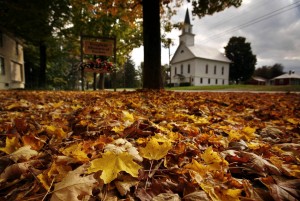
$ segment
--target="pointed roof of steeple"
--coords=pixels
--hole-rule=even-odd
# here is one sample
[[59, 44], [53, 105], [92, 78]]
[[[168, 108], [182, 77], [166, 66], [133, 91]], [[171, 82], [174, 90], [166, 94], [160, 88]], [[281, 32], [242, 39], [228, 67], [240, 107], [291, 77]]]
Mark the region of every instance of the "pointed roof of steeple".
[[187, 24], [192, 24], [190, 22], [189, 11], [187, 7], [184, 23]]

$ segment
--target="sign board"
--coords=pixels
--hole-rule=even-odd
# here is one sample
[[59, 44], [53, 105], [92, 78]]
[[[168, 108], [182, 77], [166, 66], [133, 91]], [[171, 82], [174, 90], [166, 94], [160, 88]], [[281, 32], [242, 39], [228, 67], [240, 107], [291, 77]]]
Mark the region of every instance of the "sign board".
[[84, 54], [98, 55], [103, 56], [112, 56], [113, 54], [113, 43], [111, 42], [106, 42], [88, 41], [83, 41], [83, 48]]

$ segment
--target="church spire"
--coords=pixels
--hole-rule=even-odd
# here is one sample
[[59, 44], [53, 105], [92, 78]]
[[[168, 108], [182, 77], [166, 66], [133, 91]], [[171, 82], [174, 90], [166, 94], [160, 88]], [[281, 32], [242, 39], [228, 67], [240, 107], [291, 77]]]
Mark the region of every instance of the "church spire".
[[184, 23], [187, 24], [192, 24], [190, 22], [189, 11], [187, 7]]
[[186, 13], [182, 29], [182, 34], [180, 36], [180, 42], [184, 43], [188, 46], [193, 46], [194, 44], [194, 36], [195, 36], [192, 32], [192, 25], [190, 21], [189, 11], [187, 8]]

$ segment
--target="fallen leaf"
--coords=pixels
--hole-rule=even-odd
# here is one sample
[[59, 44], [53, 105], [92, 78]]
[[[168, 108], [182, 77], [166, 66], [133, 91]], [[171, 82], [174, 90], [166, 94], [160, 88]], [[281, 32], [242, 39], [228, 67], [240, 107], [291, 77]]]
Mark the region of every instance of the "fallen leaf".
[[91, 165], [88, 169], [88, 174], [96, 172], [102, 170], [102, 173], [100, 177], [104, 182], [106, 184], [110, 183], [112, 181], [117, 178], [119, 172], [124, 171], [134, 177], [138, 177], [138, 172], [142, 167], [133, 161], [133, 156], [125, 152], [122, 152], [117, 154], [113, 152], [109, 151], [102, 154], [102, 158], [98, 158], [91, 161]]
[[75, 201], [80, 200], [79, 197], [82, 196], [91, 196], [93, 188], [97, 186], [97, 181], [94, 177], [94, 175], [81, 176], [85, 171], [85, 166], [81, 166], [74, 170], [75, 171], [70, 171], [66, 176], [61, 182], [55, 184], [54, 189], [53, 193], [52, 191], [51, 201]]
[[296, 201], [300, 200], [300, 179], [287, 180], [286, 178], [275, 176], [271, 176], [264, 178], [260, 178], [259, 180], [269, 188], [271, 196], [273, 197], [275, 201], [289, 200], [290, 201]]
[[172, 147], [172, 145], [171, 141], [165, 138], [164, 136], [158, 134], [150, 138], [145, 147], [141, 147], [139, 148], [140, 154], [141, 156], [150, 160], [159, 160], [166, 156], [168, 152]]
[[21, 147], [19, 149], [10, 154], [10, 156], [9, 156], [13, 161], [18, 162], [20, 160], [24, 161], [24, 160], [26, 161], [32, 158], [33, 157], [38, 155], [38, 152], [34, 150], [31, 149], [31, 146], [27, 146], [29, 145]]
[[14, 152], [20, 147], [21, 147], [19, 142], [18, 138], [14, 137], [8, 138], [10, 137], [6, 137], [6, 143], [5, 147], [0, 147], [0, 151], [2, 151], [6, 153], [6, 154], [10, 154]]

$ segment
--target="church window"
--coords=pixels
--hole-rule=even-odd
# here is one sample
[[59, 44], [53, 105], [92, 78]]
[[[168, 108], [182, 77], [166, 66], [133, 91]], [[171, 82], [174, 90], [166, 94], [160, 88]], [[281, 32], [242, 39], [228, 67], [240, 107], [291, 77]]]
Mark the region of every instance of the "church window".
[[206, 64], [206, 66], [205, 73], [208, 74], [208, 64]]
[[203, 78], [200, 78], [200, 84], [204, 83], [203, 82]]
[[214, 74], [216, 74], [217, 68], [216, 64], [214, 67]]
[[208, 78], [208, 84], [210, 84], [210, 78]]
[[175, 76], [177, 73], [177, 67], [175, 67]]
[[190, 73], [190, 64], [188, 64], [187, 74], [188, 73]]
[[218, 84], [218, 79], [216, 79], [215, 82], [215, 84]]
[[222, 68], [222, 75], [224, 75], [224, 65]]
[[183, 64], [181, 64], [181, 74], [183, 74]]

